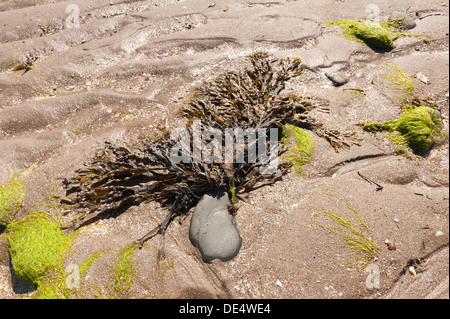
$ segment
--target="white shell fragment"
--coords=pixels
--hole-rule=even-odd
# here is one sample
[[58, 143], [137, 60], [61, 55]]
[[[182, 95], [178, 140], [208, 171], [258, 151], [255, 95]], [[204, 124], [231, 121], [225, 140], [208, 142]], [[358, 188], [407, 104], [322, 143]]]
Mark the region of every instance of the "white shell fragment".
[[425, 76], [422, 72], [418, 72], [416, 75], [417, 79], [418, 79], [425, 84], [429, 84], [430, 82], [427, 76]]

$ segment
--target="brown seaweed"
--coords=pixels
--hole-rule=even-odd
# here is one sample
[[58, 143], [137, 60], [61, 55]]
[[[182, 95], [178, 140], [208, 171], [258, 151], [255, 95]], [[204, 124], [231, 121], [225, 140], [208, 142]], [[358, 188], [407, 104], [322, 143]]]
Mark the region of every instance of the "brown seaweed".
[[[165, 231], [176, 216], [187, 216], [207, 191], [229, 191], [233, 199], [241, 196], [256, 189], [279, 181], [289, 170], [292, 164], [288, 162], [279, 163], [276, 173], [266, 174], [260, 169], [263, 164], [259, 162], [250, 162], [247, 158], [242, 162], [226, 163], [208, 162], [200, 158], [175, 163], [171, 155], [171, 150], [175, 144], [167, 130], [163, 130], [161, 136], [154, 140], [147, 139], [139, 141], [132, 148], [109, 143], [83, 168], [77, 171], [74, 177], [63, 182], [68, 194], [63, 202], [71, 206], [71, 210], [76, 212], [81, 216], [65, 227], [71, 231], [89, 224], [110, 213], [122, 213], [132, 206], [149, 201], [156, 201], [169, 210], [165, 219], [154, 229], [136, 242], [142, 246], [144, 242], [158, 234], [162, 235], [160, 252], [162, 252]], [[194, 121], [201, 121], [202, 126], [215, 128], [223, 132], [227, 129], [239, 128], [256, 132], [260, 129], [282, 129], [285, 124], [293, 124], [310, 130], [327, 139], [336, 150], [348, 147], [358, 142], [352, 133], [330, 130], [312, 117], [310, 113], [313, 109], [325, 105], [320, 100], [283, 93], [287, 82], [304, 71], [300, 59], [274, 59], [265, 52], [259, 52], [249, 56], [251, 66], [240, 72], [230, 72], [220, 75], [217, 79], [198, 88], [188, 103], [180, 109], [180, 116], [187, 119], [186, 129], [193, 133]], [[280, 146], [279, 155], [286, 151]], [[191, 138], [189, 148], [194, 146]], [[232, 211], [238, 209], [233, 204]]]

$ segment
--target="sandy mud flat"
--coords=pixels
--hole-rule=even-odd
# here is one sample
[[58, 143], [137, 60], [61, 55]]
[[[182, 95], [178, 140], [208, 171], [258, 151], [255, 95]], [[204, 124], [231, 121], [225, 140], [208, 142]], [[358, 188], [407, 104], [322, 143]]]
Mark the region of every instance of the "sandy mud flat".
[[[424, 155], [411, 158], [397, 154], [394, 144], [382, 134], [365, 133], [354, 123], [389, 121], [400, 117], [402, 88], [389, 80], [388, 73], [399, 69], [412, 80], [414, 92], [408, 92], [422, 99], [433, 99], [442, 121], [443, 131], [448, 133], [449, 105], [449, 0], [408, 1], [318, 0], [247, 1], [177, 0], [20, 1], [0, 0], [0, 184], [5, 183], [11, 172], [25, 170], [25, 200], [15, 219], [24, 218], [33, 204], [64, 191], [62, 183], [102, 148], [105, 142], [130, 143], [144, 136], [157, 136], [161, 122], [171, 130], [185, 125], [176, 113], [198, 86], [225, 72], [240, 70], [250, 53], [265, 51], [277, 58], [300, 58], [306, 69], [302, 75], [289, 83], [286, 90], [300, 95], [317, 97], [327, 102], [329, 112], [320, 116], [336, 128], [354, 130], [362, 143], [338, 153], [323, 139], [312, 133], [315, 146], [310, 161], [299, 175], [294, 170], [277, 183], [254, 191], [246, 202], [242, 202], [235, 219], [243, 240], [240, 253], [232, 261], [204, 263], [199, 252], [189, 241], [189, 217], [172, 223], [165, 237], [166, 258], [158, 261], [157, 255], [159, 240], [157, 236], [132, 254], [135, 262], [132, 284], [119, 296], [123, 298], [281, 298], [292, 299], [325, 298], [449, 298], [449, 154], [448, 141], [437, 143]], [[132, 208], [119, 215], [101, 219], [78, 235], [64, 261], [65, 265], [80, 265], [99, 251], [82, 276], [82, 292], [75, 296], [88, 298], [109, 296], [111, 269], [120, 250], [145, 234], [158, 224], [167, 212], [152, 201]], [[348, 249], [336, 245], [336, 237], [311, 224], [311, 215], [318, 210], [349, 214], [348, 206], [354, 209], [365, 223], [364, 232], [379, 248], [369, 266], [360, 272], [347, 264]], [[346, 19], [366, 20], [373, 13], [385, 21], [393, 11], [406, 12], [417, 25], [409, 32], [428, 37], [405, 37], [395, 41], [395, 49], [379, 53], [362, 43], [343, 37], [339, 28], [323, 25], [328, 21]], [[0, 225], [0, 298], [31, 298], [37, 289], [20, 280], [12, 268], [8, 251], [8, 232]], [[339, 198], [327, 196], [326, 186], [338, 190]], [[29, 69], [13, 70], [18, 64], [26, 62], [32, 60]], [[341, 87], [330, 81], [338, 75], [346, 79]], [[361, 175], [383, 187], [380, 191]], [[391, 250], [386, 241], [396, 243]]]

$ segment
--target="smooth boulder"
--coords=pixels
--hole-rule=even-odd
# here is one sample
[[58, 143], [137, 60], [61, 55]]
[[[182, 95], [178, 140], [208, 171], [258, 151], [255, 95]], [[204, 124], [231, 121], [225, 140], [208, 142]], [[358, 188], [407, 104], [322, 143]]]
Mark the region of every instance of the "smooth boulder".
[[211, 193], [205, 194], [195, 209], [191, 221], [189, 237], [192, 244], [199, 249], [204, 262], [209, 263], [216, 259], [226, 262], [234, 258], [239, 252], [242, 245], [242, 240], [232, 215], [228, 212], [228, 205], [230, 201], [226, 192], [222, 192], [218, 194]]

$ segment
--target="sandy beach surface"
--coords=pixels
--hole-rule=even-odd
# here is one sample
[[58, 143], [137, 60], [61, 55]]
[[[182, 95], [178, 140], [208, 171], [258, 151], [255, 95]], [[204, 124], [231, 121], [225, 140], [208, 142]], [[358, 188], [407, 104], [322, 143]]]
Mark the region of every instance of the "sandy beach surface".
[[[70, 177], [108, 141], [130, 143], [142, 137], [158, 135], [158, 123], [165, 123], [169, 129], [181, 128], [185, 122], [176, 116], [177, 110], [193, 93], [195, 88], [225, 72], [240, 70], [248, 54], [263, 50], [278, 58], [300, 58], [307, 70], [288, 85], [287, 89], [298, 94], [317, 97], [329, 103], [329, 113], [321, 115], [334, 128], [355, 130], [362, 143], [337, 153], [327, 141], [313, 134], [315, 146], [310, 163], [305, 166], [301, 175], [293, 171], [276, 184], [254, 191], [247, 202], [243, 202], [235, 219], [243, 241], [239, 256], [228, 262], [203, 263], [199, 252], [189, 241], [189, 218], [172, 223], [166, 235], [166, 260], [157, 262], [159, 238], [155, 237], [133, 255], [137, 265], [133, 284], [125, 298], [248, 298], [323, 299], [398, 298], [449, 298], [449, 142], [434, 146], [426, 156], [410, 159], [396, 154], [394, 145], [381, 134], [364, 133], [353, 124], [363, 121], [377, 122], [397, 119], [401, 113], [398, 93], [384, 76], [394, 65], [412, 78], [416, 97], [434, 99], [443, 120], [444, 131], [448, 132], [449, 104], [449, 0], [369, 0], [291, 0], [269, 1], [176, 0], [20, 1], [0, 0], [0, 183], [6, 182], [10, 171], [27, 169], [25, 207], [49, 197], [53, 192], [64, 193], [62, 179]], [[97, 251], [106, 250], [83, 275], [88, 298], [107, 282], [109, 271], [119, 250], [144, 235], [158, 224], [167, 212], [151, 201], [131, 208], [118, 216], [101, 219], [78, 236], [65, 263], [80, 264]], [[376, 52], [364, 44], [342, 37], [338, 28], [322, 25], [327, 21], [343, 19], [367, 19], [373, 12], [385, 20], [394, 11], [405, 11], [418, 25], [410, 32], [431, 37], [404, 37], [395, 42], [396, 48], [389, 52]], [[367, 269], [359, 271], [345, 262], [349, 255], [348, 249], [335, 245], [336, 237], [311, 224], [311, 216], [315, 210], [336, 211], [351, 218], [347, 204], [351, 206], [367, 224], [363, 231], [380, 248]], [[34, 289], [17, 278], [10, 264], [6, 231], [0, 228], [0, 298], [31, 298]], [[38, 58], [28, 72], [11, 70], [16, 61], [23, 61], [28, 53]], [[338, 88], [325, 76], [326, 72], [344, 75], [349, 81]], [[333, 186], [343, 200], [327, 196], [323, 188]], [[384, 187], [380, 192], [357, 172]], [[389, 250], [385, 240], [395, 242], [397, 250]], [[23, 218], [27, 212], [20, 210], [16, 218]]]

